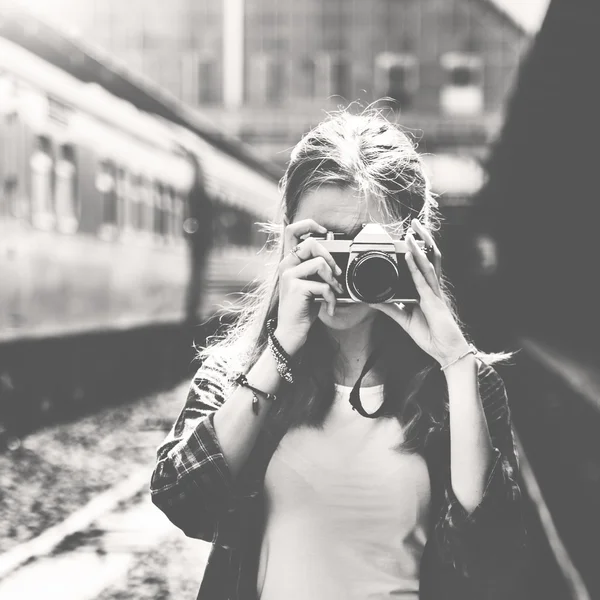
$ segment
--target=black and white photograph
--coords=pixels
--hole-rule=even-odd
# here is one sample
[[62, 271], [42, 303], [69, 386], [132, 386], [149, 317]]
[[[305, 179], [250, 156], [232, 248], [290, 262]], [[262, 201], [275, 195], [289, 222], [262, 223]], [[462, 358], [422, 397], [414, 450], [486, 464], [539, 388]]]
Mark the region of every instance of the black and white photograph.
[[0, 0], [0, 600], [593, 600], [600, 597], [600, 340], [598, 154], [598, 20], [595, 0]]

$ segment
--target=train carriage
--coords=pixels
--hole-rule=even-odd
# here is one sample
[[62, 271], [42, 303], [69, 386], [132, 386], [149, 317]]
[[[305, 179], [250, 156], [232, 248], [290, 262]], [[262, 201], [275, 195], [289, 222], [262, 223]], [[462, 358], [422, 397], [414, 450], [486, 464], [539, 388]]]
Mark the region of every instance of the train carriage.
[[0, 312], [0, 341], [32, 336], [44, 337], [102, 329], [138, 326], [149, 322], [181, 320], [189, 268], [182, 233], [186, 197], [193, 179], [193, 169], [167, 128], [93, 85], [81, 83], [15, 45], [0, 39], [0, 64], [3, 94], [1, 120], [3, 190], [1, 226], [3, 249], [0, 270], [5, 273]]
[[[47, 405], [54, 405], [56, 395], [72, 395], [66, 371], [78, 379], [90, 379], [94, 388], [115, 375], [107, 365], [113, 359], [121, 363], [119, 377], [124, 377], [125, 365], [137, 361], [138, 369], [129, 369], [134, 376], [146, 377], [151, 366], [148, 331], [156, 331], [152, 344], [159, 348], [162, 364], [171, 347], [164, 331], [177, 331], [208, 319], [219, 305], [264, 274], [264, 258], [258, 252], [266, 240], [254, 223], [272, 218], [279, 196], [276, 181], [255, 169], [254, 165], [168, 120], [140, 110], [94, 83], [85, 83], [15, 43], [0, 38], [0, 392], [24, 389], [28, 399], [38, 395], [30, 374], [32, 362], [43, 372], [41, 391]], [[96, 371], [95, 377], [87, 377], [82, 354]], [[8, 409], [0, 401], [0, 428]]]

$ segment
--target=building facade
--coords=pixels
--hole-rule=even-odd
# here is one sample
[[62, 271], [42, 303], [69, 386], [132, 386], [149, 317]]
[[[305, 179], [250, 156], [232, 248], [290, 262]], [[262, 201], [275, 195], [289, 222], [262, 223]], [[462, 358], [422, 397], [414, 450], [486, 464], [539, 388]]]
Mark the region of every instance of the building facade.
[[357, 100], [363, 106], [382, 98], [399, 114], [399, 121], [421, 138], [421, 147], [430, 152], [463, 151], [480, 156], [501, 122], [502, 110], [519, 61], [528, 42], [527, 32], [498, 7], [495, 0], [259, 0], [96, 0], [89, 2], [63, 0], [65, 19], [74, 24], [82, 37], [103, 47], [131, 68], [140, 72], [212, 118], [219, 125], [256, 147], [267, 157], [284, 164], [294, 143], [328, 111]]

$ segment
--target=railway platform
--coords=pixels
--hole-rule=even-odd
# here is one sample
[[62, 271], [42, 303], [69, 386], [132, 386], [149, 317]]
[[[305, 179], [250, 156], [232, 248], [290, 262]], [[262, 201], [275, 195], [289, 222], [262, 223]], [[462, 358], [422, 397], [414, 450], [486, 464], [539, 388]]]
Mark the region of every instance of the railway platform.
[[[130, 598], [145, 597], [145, 589], [133, 590], [130, 575], [143, 564], [147, 566], [147, 560], [161, 545], [177, 543], [181, 546], [177, 561], [190, 561], [194, 567], [190, 572], [190, 578], [200, 582], [208, 548], [205, 543], [187, 539], [175, 530], [167, 519], [151, 503], [147, 493], [143, 492], [124, 506], [120, 506], [102, 515], [87, 527], [68, 536], [45, 556], [40, 556], [31, 562], [22, 566], [0, 582], [0, 597], [6, 600], [17, 600], [25, 598], [44, 598], [48, 600], [95, 600], [109, 593], [111, 589], [128, 588]], [[143, 581], [136, 584], [136, 588], [154, 585], [147, 574]], [[155, 571], [154, 577], [161, 581], [161, 574]]]
[[[40, 453], [64, 471], [76, 487], [81, 485], [81, 470], [91, 466], [91, 480], [112, 469], [116, 476], [107, 478], [97, 492], [80, 496], [88, 500], [57, 518], [43, 531], [36, 530], [11, 545], [5, 543], [0, 558], [0, 597], [7, 600], [34, 597], [65, 600], [107, 600], [196, 597], [210, 545], [184, 537], [149, 500], [148, 483], [156, 447], [180, 409], [188, 385], [185, 381], [171, 390], [139, 399], [129, 407], [114, 407], [100, 415], [92, 415], [75, 423], [59, 425], [26, 438], [18, 452]], [[521, 487], [526, 500], [525, 518], [529, 536], [529, 549], [522, 573], [508, 593], [513, 600], [590, 600], [598, 590], [593, 557], [593, 543], [597, 521], [592, 508], [598, 497], [599, 466], [592, 453], [599, 412], [594, 391], [598, 376], [591, 363], [536, 338], [523, 337], [517, 372], [507, 380], [521, 466]], [[75, 431], [97, 436], [76, 459]], [[570, 493], [562, 493], [559, 477], [571, 470]], [[564, 432], [555, 439], [556, 452], [548, 454], [547, 445], [559, 426]], [[490, 595], [489, 600], [508, 597], [505, 590]], [[543, 382], [532, 395], [531, 380]], [[577, 437], [579, 441], [566, 452], [566, 444]], [[72, 449], [70, 454], [63, 453], [65, 439]], [[124, 448], [135, 449], [134, 460]], [[105, 459], [95, 462], [95, 454], [103, 454]], [[544, 456], [555, 462], [549, 465]]]

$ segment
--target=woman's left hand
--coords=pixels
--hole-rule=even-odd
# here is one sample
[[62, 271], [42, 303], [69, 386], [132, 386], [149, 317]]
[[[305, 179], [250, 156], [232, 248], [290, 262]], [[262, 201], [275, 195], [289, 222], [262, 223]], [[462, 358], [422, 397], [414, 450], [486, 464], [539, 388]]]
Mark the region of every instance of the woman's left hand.
[[468, 344], [462, 332], [442, 294], [439, 282], [441, 255], [432, 237], [416, 218], [411, 223], [412, 228], [419, 234], [427, 246], [433, 247], [434, 265], [429, 261], [425, 253], [418, 245], [410, 232], [405, 236], [410, 249], [406, 256], [406, 260], [420, 298], [419, 304], [411, 307], [400, 304], [388, 303], [374, 304], [373, 307], [387, 315], [399, 324], [424, 351], [442, 365], [446, 364], [453, 360], [468, 348]]

